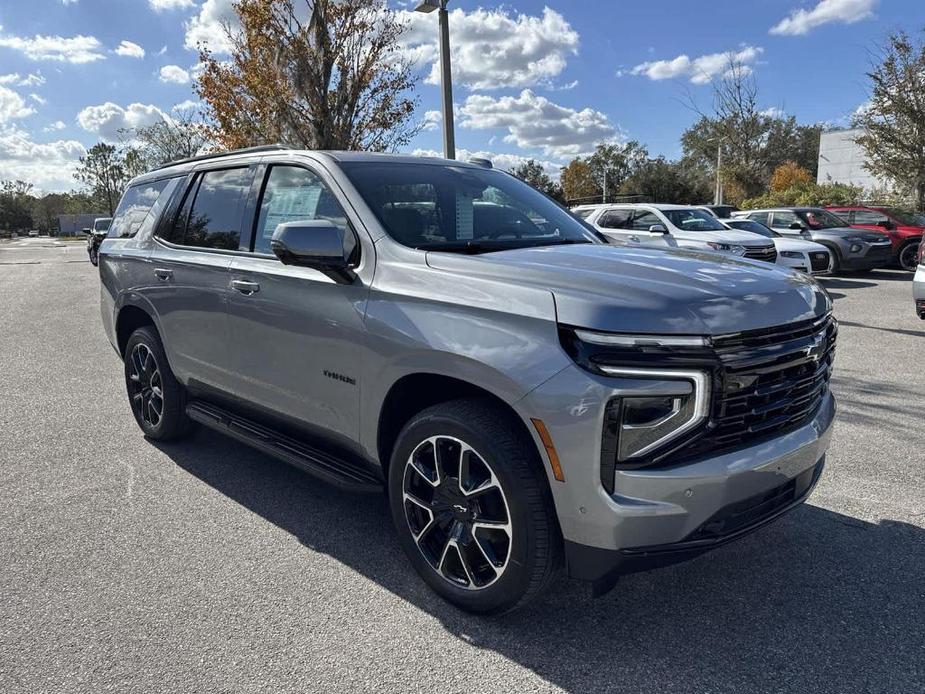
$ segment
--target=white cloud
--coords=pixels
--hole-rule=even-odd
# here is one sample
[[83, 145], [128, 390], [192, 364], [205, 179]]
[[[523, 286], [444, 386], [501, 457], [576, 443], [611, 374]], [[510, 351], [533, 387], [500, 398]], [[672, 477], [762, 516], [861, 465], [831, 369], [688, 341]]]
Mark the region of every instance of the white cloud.
[[816, 6], [811, 9], [796, 9], [768, 31], [772, 34], [785, 35], [804, 35], [814, 28], [831, 22], [846, 23], [854, 23], [873, 16], [873, 9], [878, 0], [820, 0]]
[[776, 119], [783, 118], [786, 116], [786, 112], [782, 108], [771, 106], [761, 111], [760, 114], [761, 115]]
[[31, 73], [24, 78], [18, 73], [12, 73], [0, 75], [0, 85], [27, 86], [42, 86], [46, 81], [39, 71], [36, 73]]
[[61, 4], [65, 5], [65, 6], [73, 4], [77, 4], [78, 0], [60, 0]]
[[[494, 168], [508, 171], [532, 158], [514, 154], [497, 153], [486, 151], [474, 151], [456, 148], [456, 159], [460, 161], [466, 161], [472, 158], [489, 159], [492, 163]], [[545, 172], [553, 178], [558, 178], [561, 164], [549, 161], [534, 158], [532, 159], [542, 166]], [[410, 153], [414, 156], [433, 157], [443, 158], [443, 153], [435, 150], [425, 149], [416, 149]]]
[[429, 110], [425, 112], [423, 126], [423, 130], [427, 131], [436, 130], [440, 125], [442, 121], [442, 115], [441, 111], [433, 110]]
[[[545, 7], [541, 16], [512, 15], [505, 9], [484, 10], [480, 8], [468, 13], [458, 8], [450, 12], [449, 23], [454, 81], [471, 89], [492, 89], [506, 87], [524, 87], [540, 84], [547, 85], [565, 69], [568, 55], [578, 54], [579, 36], [560, 13]], [[425, 81], [436, 85], [440, 80], [437, 20], [437, 13], [424, 14], [402, 10], [398, 16], [408, 23], [409, 28], [402, 38], [406, 53], [415, 63], [432, 67]]]
[[195, 3], [191, 0], [148, 0], [150, 7], [156, 12], [193, 7]]
[[81, 64], [103, 59], [102, 46], [95, 37], [80, 35], [69, 37], [37, 35], [31, 38], [11, 36], [0, 36], [0, 46], [7, 47], [21, 52], [28, 58], [32, 60], [48, 60]]
[[47, 103], [47, 100], [43, 97], [35, 93], [30, 93], [30, 98], [38, 104], [43, 105]]
[[186, 84], [190, 82], [190, 76], [188, 72], [182, 68], [176, 65], [166, 65], [161, 68], [159, 74], [160, 81], [165, 83]]
[[60, 140], [47, 143], [36, 143], [28, 133], [16, 127], [0, 127], [0, 179], [18, 179], [27, 180], [43, 191], [65, 191], [75, 188], [76, 183], [73, 177], [73, 172], [81, 156], [87, 154], [83, 144], [73, 140]]
[[117, 141], [119, 137], [119, 130], [143, 127], [149, 126], [165, 118], [165, 114], [155, 106], [138, 103], [134, 103], [124, 108], [111, 102], [84, 108], [77, 114], [77, 123], [85, 130], [109, 141]]
[[193, 100], [186, 100], [176, 104], [171, 108], [171, 112], [182, 111], [186, 111], [199, 108], [202, 106], [201, 102]]
[[24, 99], [17, 93], [11, 90], [6, 87], [0, 86], [0, 125], [10, 120], [22, 118], [26, 117], [35, 113], [35, 110], [27, 105]]
[[167, 51], [167, 45], [164, 45], [157, 53], [156, 55], [161, 56], [163, 56]]
[[683, 54], [669, 60], [648, 61], [635, 66], [628, 73], [634, 75], [643, 75], [652, 80], [660, 80], [686, 77], [693, 84], [705, 84], [727, 72], [732, 64], [740, 65], [740, 74], [746, 75], [752, 72], [752, 66], [763, 52], [763, 48], [752, 46], [742, 46], [739, 50], [721, 53], [708, 54], [693, 59]]
[[63, 121], [59, 120], [54, 122], [43, 128], [43, 132], [51, 132], [65, 129], [66, 125]]
[[497, 99], [484, 95], [470, 95], [459, 109], [461, 127], [476, 129], [506, 129], [508, 134], [504, 137], [504, 141], [526, 149], [539, 149], [548, 156], [557, 157], [574, 156], [591, 150], [596, 143], [613, 138], [619, 133], [603, 112], [588, 108], [579, 111], [556, 104], [544, 97], [536, 95], [530, 90], [523, 90], [517, 97], [505, 96]]
[[226, 35], [225, 28], [226, 24], [232, 27], [238, 26], [237, 18], [232, 6], [234, 0], [205, 0], [200, 9], [199, 14], [191, 18], [185, 25], [186, 30], [184, 44], [187, 49], [197, 51], [200, 44], [206, 46], [214, 53], [218, 55], [230, 53], [231, 45]]
[[124, 39], [114, 51], [118, 55], [127, 57], [140, 58], [144, 58], [145, 52], [143, 48], [139, 45]]

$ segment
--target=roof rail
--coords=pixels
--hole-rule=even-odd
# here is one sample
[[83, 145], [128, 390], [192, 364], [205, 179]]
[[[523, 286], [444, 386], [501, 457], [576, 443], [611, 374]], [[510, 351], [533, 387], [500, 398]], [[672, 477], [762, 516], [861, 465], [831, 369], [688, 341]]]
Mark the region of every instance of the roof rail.
[[283, 150], [291, 149], [291, 147], [279, 143], [249, 147], [245, 148], [211, 153], [199, 155], [193, 157], [171, 161], [153, 168], [152, 171], [161, 169], [176, 165], [208, 160], [234, 155], [254, 153], [266, 151]]

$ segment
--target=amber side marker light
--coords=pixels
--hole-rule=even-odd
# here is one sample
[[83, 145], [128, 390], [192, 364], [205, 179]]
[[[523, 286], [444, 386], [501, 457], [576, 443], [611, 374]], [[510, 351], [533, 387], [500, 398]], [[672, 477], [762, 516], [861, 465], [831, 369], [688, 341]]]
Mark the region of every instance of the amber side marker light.
[[564, 482], [564, 476], [557, 453], [550, 435], [543, 421], [535, 418], [530, 418], [545, 448], [554, 476], [557, 481]]

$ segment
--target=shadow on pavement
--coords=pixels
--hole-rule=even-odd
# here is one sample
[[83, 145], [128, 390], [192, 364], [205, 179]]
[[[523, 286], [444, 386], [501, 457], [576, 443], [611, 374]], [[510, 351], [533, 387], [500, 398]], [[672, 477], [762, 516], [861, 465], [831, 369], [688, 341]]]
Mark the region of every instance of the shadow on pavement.
[[[925, 329], [919, 330], [911, 330], [903, 329], [872, 326], [840, 319], [839, 324], [841, 326], [855, 327], [872, 330], [875, 330], [897, 334], [907, 335], [919, 337], [925, 336]], [[910, 307], [912, 302], [910, 300]]]
[[[187, 442], [157, 445], [184, 470], [299, 539], [306, 547], [325, 553], [434, 617], [456, 638], [514, 661], [555, 685], [569, 691], [894, 692], [925, 691], [925, 531], [913, 525], [885, 520], [873, 524], [807, 504], [762, 531], [686, 564], [623, 578], [612, 593], [593, 600], [586, 585], [562, 578], [549, 593], [523, 611], [494, 620], [471, 617], [446, 604], [427, 589], [398, 549], [384, 497], [348, 495], [206, 429]], [[473, 675], [490, 679], [490, 671]]]
[[854, 289], [874, 287], [877, 286], [875, 282], [866, 282], [859, 280], [855, 280], [848, 277], [823, 277], [819, 278], [826, 289]]

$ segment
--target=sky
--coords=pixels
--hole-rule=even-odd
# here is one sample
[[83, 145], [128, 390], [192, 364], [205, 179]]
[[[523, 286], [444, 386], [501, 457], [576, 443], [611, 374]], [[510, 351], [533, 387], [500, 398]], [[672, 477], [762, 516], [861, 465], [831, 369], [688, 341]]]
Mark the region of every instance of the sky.
[[[731, 53], [753, 73], [763, 108], [807, 122], [843, 125], [868, 98], [865, 75], [877, 46], [896, 28], [925, 37], [925, 0], [537, 0], [514, 0], [504, 3], [450, 0], [450, 19], [458, 157], [488, 156], [505, 169], [529, 157], [544, 163], [549, 173], [601, 141], [637, 139], [654, 155], [680, 156], [680, 133], [698, 118], [692, 102], [705, 111], [710, 108], [711, 80], [721, 77]], [[220, 57], [227, 48], [222, 23], [233, 16], [230, 0], [0, 0], [0, 179], [25, 179], [45, 192], [74, 190], [73, 169], [80, 156], [97, 141], [118, 141], [118, 129], [148, 125], [170, 115], [172, 108], [195, 106], [196, 46], [204, 41]], [[406, 151], [437, 155], [442, 150], [436, 14], [413, 13], [409, 1], [390, 0], [390, 5], [408, 24], [402, 46], [419, 73], [416, 117], [424, 127]]]

